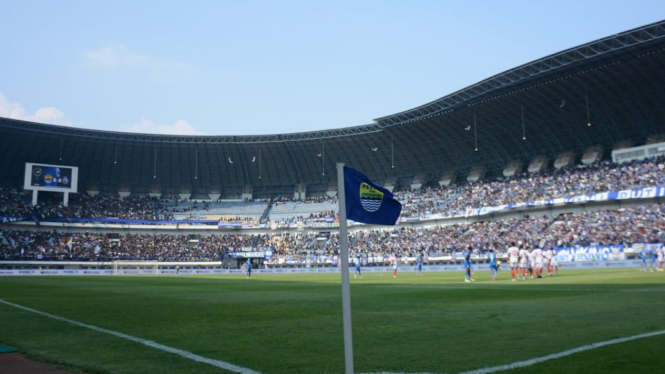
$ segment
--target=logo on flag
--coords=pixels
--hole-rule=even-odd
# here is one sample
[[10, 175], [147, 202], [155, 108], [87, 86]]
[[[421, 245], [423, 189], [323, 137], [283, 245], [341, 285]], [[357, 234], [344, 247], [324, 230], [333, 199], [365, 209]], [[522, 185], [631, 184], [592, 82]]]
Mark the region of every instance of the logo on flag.
[[380, 191], [372, 187], [366, 183], [360, 183], [360, 199], [362, 207], [369, 212], [373, 212], [377, 211], [380, 207], [383, 200], [384, 194]]
[[362, 223], [386, 225], [395, 225], [401, 212], [402, 206], [394, 197], [390, 191], [374, 183], [362, 173], [348, 167], [344, 166], [344, 186], [345, 190], [347, 219]]

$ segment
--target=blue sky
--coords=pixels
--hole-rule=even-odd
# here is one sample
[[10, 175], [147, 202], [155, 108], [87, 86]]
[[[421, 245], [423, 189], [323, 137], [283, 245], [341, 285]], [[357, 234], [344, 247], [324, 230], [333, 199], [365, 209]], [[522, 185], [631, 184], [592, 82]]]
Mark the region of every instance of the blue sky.
[[664, 19], [665, 1], [518, 0], [288, 1], [176, 1], [0, 0], [0, 31], [5, 39], [0, 48], [0, 116], [100, 130], [158, 133], [224, 135], [291, 133], [372, 124], [373, 119], [424, 104], [508, 69], [593, 40]]

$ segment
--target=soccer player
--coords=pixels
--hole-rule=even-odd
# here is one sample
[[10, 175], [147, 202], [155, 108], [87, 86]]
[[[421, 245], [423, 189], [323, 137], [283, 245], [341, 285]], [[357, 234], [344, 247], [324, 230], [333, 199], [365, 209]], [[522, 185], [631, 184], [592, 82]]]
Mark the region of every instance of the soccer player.
[[246, 279], [251, 279], [251, 272], [252, 270], [251, 263], [250, 259], [247, 259], [245, 263], [246, 269]]
[[552, 275], [551, 261], [552, 257], [552, 251], [548, 250], [544, 250], [543, 254], [547, 268], [548, 273], [548, 277], [551, 277]]
[[550, 247], [549, 251], [550, 253], [550, 268], [555, 272], [555, 276], [559, 274], [559, 270], [558, 263], [556, 259], [556, 253], [553, 247]]
[[528, 261], [528, 268], [529, 278], [533, 278], [534, 276], [534, 269], [535, 265], [534, 264], [535, 258], [533, 253], [533, 249], [530, 245], [528, 248], [528, 255], [527, 253]]
[[417, 254], [416, 258], [417, 268], [417, 274], [418, 276], [422, 276], [422, 258], [420, 254]]
[[647, 252], [646, 248], [643, 248], [640, 252], [641, 263], [641, 267], [640, 271], [647, 271], [647, 262], [646, 264], [647, 258]]
[[522, 274], [522, 280], [526, 280], [527, 278], [527, 272], [528, 256], [528, 252], [524, 247], [524, 245], [520, 245], [519, 250], [519, 265], [520, 271]]
[[511, 269], [511, 273], [512, 281], [514, 282], [515, 280], [515, 276], [516, 272], [519, 274], [518, 266], [519, 250], [515, 245], [515, 243], [511, 241], [511, 245], [508, 249], [508, 253], [509, 263]]
[[658, 271], [663, 271], [663, 264], [665, 256], [665, 245], [661, 245], [657, 250], [657, 257], [659, 265], [658, 266]]
[[471, 282], [475, 281], [475, 280], [471, 278], [471, 260], [472, 248], [470, 245], [463, 253], [463, 263], [465, 271], [465, 282]]
[[543, 262], [543, 253], [541, 248], [537, 247], [533, 249], [534, 264], [536, 277], [538, 278], [542, 278]]
[[398, 261], [398, 257], [396, 256], [395, 255], [392, 262], [393, 270], [393, 277], [395, 278], [397, 274]]
[[361, 269], [360, 258], [356, 259], [355, 268], [354, 278], [360, 278], [362, 279]]
[[493, 249], [490, 249], [490, 251], [488, 255], [489, 265], [492, 280], [495, 281], [497, 280], [498, 272], [497, 260], [497, 256]]
[[654, 248], [652, 246], [649, 250], [650, 268], [651, 268], [650, 271], [653, 272], [655, 271], [656, 255], [656, 250], [652, 249]]

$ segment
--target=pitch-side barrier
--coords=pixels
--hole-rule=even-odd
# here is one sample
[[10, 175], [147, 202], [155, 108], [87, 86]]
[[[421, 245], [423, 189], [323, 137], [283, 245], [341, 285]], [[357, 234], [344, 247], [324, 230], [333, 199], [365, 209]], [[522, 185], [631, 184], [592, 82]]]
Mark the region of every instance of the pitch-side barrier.
[[[54, 269], [49, 267], [57, 266], [57, 263], [44, 262], [34, 269], [0, 269], [0, 276], [64, 276], [71, 275], [75, 276], [126, 275], [134, 276], [139, 275], [200, 275], [245, 274], [245, 269], [222, 269], [220, 262], [196, 263], [161, 263], [153, 261], [139, 262], [118, 262], [98, 264], [96, 268], [80, 269]], [[601, 269], [624, 268], [638, 268], [642, 265], [640, 260], [615, 260], [611, 261], [584, 261], [559, 263], [560, 270], [575, 269]], [[285, 267], [281, 268], [253, 269], [252, 275], [271, 274], [294, 274], [337, 273], [341, 271], [338, 267]], [[464, 272], [463, 265], [450, 264], [452, 265], [425, 265], [421, 268], [424, 273], [433, 272]], [[369, 266], [361, 268], [364, 273], [392, 273], [393, 269], [391, 266]], [[417, 267], [412, 265], [400, 265], [397, 273], [408, 272], [417, 272]], [[489, 271], [489, 264], [478, 264], [473, 266], [473, 271]], [[505, 271], [510, 269], [503, 265], [501, 270]], [[16, 264], [21, 265], [26, 263], [17, 262]], [[2, 265], [8, 265], [7, 261]], [[180, 267], [176, 271], [175, 266]], [[88, 265], [90, 263], [80, 263]]]

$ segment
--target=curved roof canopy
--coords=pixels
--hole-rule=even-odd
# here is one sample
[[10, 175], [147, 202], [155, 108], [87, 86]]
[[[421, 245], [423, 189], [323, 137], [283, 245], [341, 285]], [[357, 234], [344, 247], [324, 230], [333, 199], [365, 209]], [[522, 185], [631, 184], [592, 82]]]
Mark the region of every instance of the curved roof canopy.
[[336, 181], [335, 163], [344, 162], [379, 182], [389, 178], [408, 180], [417, 175], [424, 176], [426, 182], [438, 181], [442, 174], [453, 171], [466, 175], [473, 166], [484, 165], [490, 173], [498, 174], [512, 160], [528, 161], [541, 154], [554, 158], [561, 152], [572, 151], [579, 155], [589, 146], [602, 145], [608, 150], [622, 140], [631, 140], [638, 144], [665, 131], [665, 25], [663, 21], [582, 45], [512, 69], [420, 107], [378, 119], [373, 124], [340, 129], [301, 133], [247, 136], [179, 136], [120, 133], [41, 124], [0, 118], [1, 180], [14, 184], [21, 182], [25, 162], [47, 163], [78, 166], [81, 186], [90, 189], [177, 193], [182, 190], [209, 192], [237, 191], [251, 185], [255, 193], [292, 193], [295, 186], [306, 184], [308, 191], [324, 190]]

